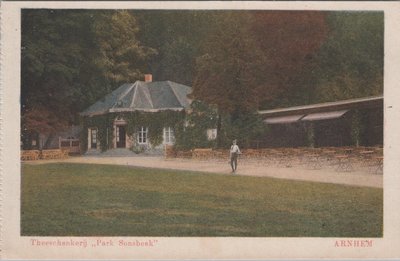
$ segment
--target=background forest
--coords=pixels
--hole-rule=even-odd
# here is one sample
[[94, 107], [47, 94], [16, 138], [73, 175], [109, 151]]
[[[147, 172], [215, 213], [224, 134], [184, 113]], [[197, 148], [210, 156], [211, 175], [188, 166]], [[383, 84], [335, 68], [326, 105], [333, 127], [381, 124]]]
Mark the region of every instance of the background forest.
[[244, 122], [246, 127], [240, 131], [247, 132], [252, 126], [248, 123], [251, 113], [259, 109], [267, 109], [383, 94], [383, 46], [384, 24], [382, 12], [329, 12], [307, 11], [215, 11], [63, 10], [22, 10], [21, 77], [21, 97], [22, 129], [49, 133], [68, 125], [79, 123], [78, 113], [124, 83], [142, 80], [145, 73], [151, 73], [155, 81], [169, 80], [193, 87], [193, 98], [214, 106], [219, 115], [227, 115], [231, 122]]

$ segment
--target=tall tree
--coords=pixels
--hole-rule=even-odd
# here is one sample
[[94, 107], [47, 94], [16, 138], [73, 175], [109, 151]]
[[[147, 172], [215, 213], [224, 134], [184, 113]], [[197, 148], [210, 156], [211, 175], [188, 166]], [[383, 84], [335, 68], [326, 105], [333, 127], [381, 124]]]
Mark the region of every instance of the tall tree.
[[158, 54], [153, 56], [148, 66], [148, 70], [154, 75], [156, 80], [169, 80], [192, 86], [195, 70], [195, 61], [200, 51], [200, 47], [211, 29], [213, 24], [215, 11], [152, 11], [137, 11], [133, 12], [138, 18], [141, 29], [140, 32], [140, 39], [144, 44], [157, 50]]
[[310, 87], [311, 72], [316, 61], [316, 56], [320, 48], [328, 36], [328, 27], [326, 19], [326, 12], [312, 11], [256, 11], [254, 15], [252, 30], [266, 59], [262, 72], [258, 77], [262, 78], [264, 83], [258, 95], [263, 99], [261, 107], [272, 108], [283, 106], [288, 106], [300, 103], [307, 103], [310, 98], [307, 91]]
[[117, 86], [121, 82], [133, 81], [139, 78], [146, 60], [154, 51], [141, 45], [137, 38], [137, 24], [133, 15], [126, 11], [97, 11], [75, 10], [23, 10], [22, 17], [22, 82], [21, 91], [22, 119], [23, 129], [29, 129], [44, 132], [52, 132], [61, 126], [74, 122], [78, 112], [82, 110]]
[[318, 55], [318, 67], [314, 69], [315, 85], [313, 92], [313, 101], [319, 102], [361, 97], [383, 94], [383, 73], [384, 41], [383, 41], [384, 29], [383, 12], [334, 12], [329, 15], [330, 36], [322, 47]]
[[197, 70], [193, 85], [193, 96], [207, 103], [216, 105], [221, 113], [230, 113], [235, 119], [240, 113], [253, 111], [258, 108], [258, 100], [257, 92], [260, 85], [260, 70], [265, 62], [263, 54], [252, 34], [248, 33], [252, 17], [248, 13], [228, 12], [218, 17], [214, 30], [204, 42], [202, 51], [203, 55], [197, 58]]
[[22, 117], [24, 128], [38, 130], [42, 132], [50, 132], [59, 127], [62, 123], [72, 120], [70, 110], [74, 94], [77, 90], [73, 84], [79, 73], [80, 68], [85, 62], [85, 55], [83, 51], [87, 42], [80, 44], [80, 37], [86, 33], [88, 28], [81, 26], [86, 24], [80, 12], [69, 13], [63, 10], [23, 10], [22, 17], [22, 54], [21, 69], [22, 73], [21, 82], [21, 93]]
[[117, 84], [134, 81], [142, 77], [145, 66], [148, 58], [156, 53], [155, 49], [148, 48], [142, 45], [138, 40], [138, 35], [139, 28], [136, 19], [132, 13], [125, 10], [120, 11], [103, 11], [95, 14], [95, 20], [93, 24], [93, 31], [96, 44], [95, 46], [98, 50], [100, 55], [95, 61], [103, 70], [105, 75], [110, 82]]
[[[234, 128], [239, 130], [242, 126], [237, 126], [237, 123], [244, 122], [239, 120], [243, 115], [254, 112], [258, 107], [260, 99], [258, 95], [260, 86], [262, 85], [262, 78], [259, 77], [262, 67], [265, 62], [264, 56], [253, 36], [249, 31], [252, 21], [252, 16], [246, 12], [226, 12], [217, 15], [216, 22], [214, 29], [205, 40], [202, 47], [202, 55], [197, 58], [197, 69], [193, 84], [193, 97], [212, 105], [216, 106], [218, 111], [217, 132], [217, 145], [222, 146], [226, 145], [226, 141], [234, 136], [235, 131], [227, 131], [227, 128]], [[228, 119], [229, 124], [223, 119]]]

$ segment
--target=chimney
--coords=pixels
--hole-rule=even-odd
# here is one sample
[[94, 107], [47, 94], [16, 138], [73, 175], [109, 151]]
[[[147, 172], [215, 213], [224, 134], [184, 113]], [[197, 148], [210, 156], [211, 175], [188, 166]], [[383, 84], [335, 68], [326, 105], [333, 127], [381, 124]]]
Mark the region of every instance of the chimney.
[[145, 82], [152, 82], [152, 74], [146, 74], [144, 75], [145, 77]]

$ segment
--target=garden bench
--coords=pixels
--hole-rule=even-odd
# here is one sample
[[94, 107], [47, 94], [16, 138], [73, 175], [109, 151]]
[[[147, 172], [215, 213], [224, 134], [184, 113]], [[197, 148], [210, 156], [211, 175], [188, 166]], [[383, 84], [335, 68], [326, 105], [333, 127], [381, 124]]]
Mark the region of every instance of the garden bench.
[[59, 159], [64, 158], [68, 156], [68, 152], [67, 150], [55, 149], [49, 149], [47, 150], [42, 150], [41, 154], [41, 158], [44, 159]]
[[193, 158], [199, 159], [201, 160], [205, 160], [211, 158], [213, 155], [213, 150], [210, 148], [198, 148], [193, 150]]
[[364, 150], [359, 152], [359, 159], [362, 167], [363, 166], [368, 166], [368, 164], [370, 164], [372, 158], [375, 153], [373, 150]]
[[383, 158], [384, 160], [383, 156], [378, 156], [380, 157], [374, 157], [373, 159], [375, 162], [375, 164], [373, 165], [375, 169], [372, 171], [376, 174], [382, 174], [383, 172]]
[[334, 157], [337, 159], [337, 166], [336, 171], [342, 171], [349, 172], [353, 170], [353, 166], [352, 164], [351, 157], [348, 155], [338, 155]]
[[61, 149], [62, 153], [62, 158], [68, 158], [70, 153], [72, 152], [68, 149]]
[[213, 152], [212, 156], [215, 161], [220, 161], [225, 162], [228, 157], [229, 157], [229, 153], [225, 152], [227, 151], [219, 150], [213, 150]]
[[322, 168], [322, 157], [321, 153], [315, 152], [308, 152], [310, 153], [306, 154], [307, 159], [307, 163], [306, 164], [308, 168], [316, 170]]
[[165, 145], [164, 152], [164, 153], [165, 158], [173, 158], [177, 156], [177, 154], [173, 146], [171, 145]]
[[176, 153], [176, 157], [179, 158], [189, 159], [192, 158], [192, 151], [179, 151]]
[[280, 154], [279, 150], [273, 149], [261, 149], [260, 154], [261, 163], [264, 165], [272, 165], [277, 164], [280, 160]]
[[242, 153], [241, 158], [245, 161], [242, 163], [248, 164], [257, 163], [260, 159], [261, 151], [254, 149], [246, 149], [242, 151]]
[[38, 150], [22, 150], [21, 153], [21, 160], [38, 160], [40, 155], [40, 151]]

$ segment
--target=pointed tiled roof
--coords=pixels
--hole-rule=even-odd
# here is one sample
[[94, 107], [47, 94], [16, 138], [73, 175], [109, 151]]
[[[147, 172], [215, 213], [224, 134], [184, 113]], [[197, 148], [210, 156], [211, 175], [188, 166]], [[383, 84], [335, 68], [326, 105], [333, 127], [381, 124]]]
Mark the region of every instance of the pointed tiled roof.
[[88, 116], [104, 114], [110, 112], [137, 111], [147, 111], [154, 112], [162, 110], [182, 110], [189, 107], [191, 101], [187, 96], [191, 91], [191, 87], [169, 81], [151, 82], [136, 81], [135, 83], [130, 83], [124, 84], [102, 99], [98, 101], [81, 113], [82, 116]]

